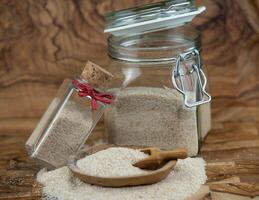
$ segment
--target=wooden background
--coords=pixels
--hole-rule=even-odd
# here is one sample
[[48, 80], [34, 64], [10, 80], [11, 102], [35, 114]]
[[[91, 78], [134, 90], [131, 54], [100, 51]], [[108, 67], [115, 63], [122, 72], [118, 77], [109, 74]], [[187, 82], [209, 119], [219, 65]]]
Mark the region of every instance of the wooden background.
[[[19, 190], [22, 197], [29, 197], [32, 192], [30, 184], [34, 181], [35, 168], [28, 160], [23, 148], [25, 142], [54, 95], [59, 85], [65, 77], [69, 77], [80, 72], [85, 63], [89, 59], [104, 66], [109, 62], [106, 53], [106, 37], [103, 33], [104, 25], [104, 14], [108, 11], [144, 3], [151, 2], [147, 0], [36, 0], [0, 0], [0, 176], [0, 199], [14, 197]], [[224, 178], [237, 177], [241, 182], [227, 190], [233, 190], [237, 188], [248, 196], [255, 196], [259, 190], [258, 185], [242, 185], [247, 183], [251, 184], [259, 182], [259, 0], [198, 0], [197, 2], [206, 6], [208, 11], [195, 19], [194, 24], [202, 32], [203, 46], [203, 59], [209, 71], [211, 93], [213, 97], [212, 107], [213, 119], [213, 130], [206, 140], [202, 150], [204, 158], [211, 163], [208, 171], [210, 181], [217, 181]], [[216, 191], [224, 191], [230, 185], [212, 185]], [[16, 179], [21, 176], [26, 179]], [[14, 181], [13, 186], [9, 181]]]
[[[33, 127], [46, 108], [56, 91], [58, 86], [64, 78], [79, 73], [85, 63], [89, 59], [104, 66], [109, 62], [106, 56], [106, 37], [103, 33], [104, 23], [104, 15], [107, 11], [130, 6], [150, 1], [116, 0], [67, 0], [63, 1], [57, 0], [24, 0], [20, 1], [12, 0], [1, 0], [0, 5], [0, 124], [0, 132], [11, 132], [20, 131], [28, 133]], [[231, 120], [247, 121], [251, 119], [258, 121], [259, 115], [258, 99], [259, 93], [259, 66], [259, 41], [259, 14], [258, 10], [259, 1], [239, 0], [204, 0], [198, 2], [207, 6], [207, 11], [195, 20], [195, 24], [203, 33], [203, 59], [209, 71], [211, 86], [211, 92], [213, 96], [213, 111], [214, 121], [218, 123]]]

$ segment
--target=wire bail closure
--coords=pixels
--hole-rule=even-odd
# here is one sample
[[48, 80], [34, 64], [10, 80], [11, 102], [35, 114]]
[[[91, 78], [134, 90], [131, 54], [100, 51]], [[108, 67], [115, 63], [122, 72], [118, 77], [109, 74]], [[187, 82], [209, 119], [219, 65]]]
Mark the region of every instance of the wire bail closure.
[[[206, 91], [207, 79], [205, 75], [205, 74], [201, 68], [201, 64], [199, 51], [197, 49], [193, 49], [189, 51], [181, 54], [177, 57], [177, 58], [175, 67], [173, 67], [172, 74], [172, 82], [175, 88], [183, 95], [184, 99], [184, 103], [186, 107], [190, 108], [198, 106], [204, 104], [208, 103], [211, 101], [211, 97]], [[180, 63], [184, 63], [185, 61], [190, 59], [191, 58], [195, 59], [194, 60], [194, 64], [192, 64], [191, 69], [187, 74], [191, 74], [195, 73], [197, 77], [197, 83], [195, 83], [196, 87], [197, 87], [195, 100], [191, 102], [188, 101], [188, 95], [187, 93], [188, 91], [185, 86], [184, 82], [183, 77], [187, 75], [185, 72], [184, 74]]]

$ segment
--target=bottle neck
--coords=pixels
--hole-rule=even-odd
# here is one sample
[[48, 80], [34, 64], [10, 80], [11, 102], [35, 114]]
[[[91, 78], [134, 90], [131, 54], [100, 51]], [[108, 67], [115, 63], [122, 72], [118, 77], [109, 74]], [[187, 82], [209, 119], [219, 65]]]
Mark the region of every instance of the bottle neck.
[[109, 89], [108, 85], [107, 87], [101, 86], [91, 82], [91, 81], [88, 80], [83, 77], [83, 76], [80, 75], [73, 78], [75, 79], [72, 80], [75, 80], [79, 82], [80, 83], [88, 85], [92, 88], [98, 91], [103, 92], [104, 92]]

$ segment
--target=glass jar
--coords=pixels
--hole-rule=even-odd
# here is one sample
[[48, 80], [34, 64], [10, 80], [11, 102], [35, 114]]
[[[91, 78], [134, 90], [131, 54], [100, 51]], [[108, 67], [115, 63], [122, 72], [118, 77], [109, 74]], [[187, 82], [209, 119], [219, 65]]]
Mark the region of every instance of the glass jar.
[[[196, 156], [199, 151], [200, 143], [210, 129], [210, 103], [211, 97], [206, 91], [206, 85], [207, 81], [200, 58], [201, 42], [200, 34], [190, 26], [186, 25], [172, 29], [160, 30], [165, 28], [158, 27], [152, 28], [152, 24], [147, 27], [136, 29], [132, 33], [129, 29], [121, 35], [117, 32], [109, 37], [108, 42], [108, 53], [111, 59], [111, 63], [108, 69], [115, 76], [117, 81], [116, 86], [111, 91], [116, 97], [114, 103], [107, 108], [105, 112], [105, 127], [110, 143], [121, 145], [130, 145], [153, 146], [163, 149], [187, 148], [189, 156]], [[151, 11], [161, 12], [161, 5], [168, 8], [168, 5], [160, 3], [138, 9], [130, 9], [130, 12], [125, 10], [112, 15], [115, 20], [120, 21], [116, 18], [131, 16], [139, 14], [145, 15]], [[114, 25], [114, 21], [110, 24]], [[175, 26], [170, 25], [170, 28]]]
[[103, 76], [97, 76], [100, 77], [105, 77], [104, 79], [96, 77], [96, 70], [94, 71], [91, 69], [99, 69], [99, 67], [89, 62], [83, 72], [81, 77], [74, 79], [66, 79], [60, 87], [56, 96], [51, 103], [26, 143], [26, 148], [29, 155], [41, 163], [48, 168], [57, 168], [66, 165], [69, 156], [76, 153], [84, 143], [103, 114], [105, 109], [106, 105], [112, 101], [112, 96], [97, 91], [95, 87], [100, 86], [101, 90], [102, 90], [109, 79], [110, 75], [108, 72], [102, 73]]

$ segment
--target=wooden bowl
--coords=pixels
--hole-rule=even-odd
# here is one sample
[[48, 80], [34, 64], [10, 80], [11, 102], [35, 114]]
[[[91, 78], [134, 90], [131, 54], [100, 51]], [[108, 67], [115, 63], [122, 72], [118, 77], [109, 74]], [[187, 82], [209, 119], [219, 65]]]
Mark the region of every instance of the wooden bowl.
[[[97, 146], [89, 149], [80, 151], [77, 155], [73, 156], [70, 157], [68, 164], [69, 169], [71, 170], [73, 174], [86, 183], [91, 184], [107, 187], [121, 187], [132, 186], [147, 185], [156, 183], [166, 178], [168, 175], [172, 170], [176, 164], [177, 161], [170, 161], [160, 168], [156, 170], [153, 170], [146, 174], [142, 175], [131, 176], [117, 177], [107, 177], [93, 176], [86, 174], [83, 173], [77, 165], [77, 160], [78, 160], [85, 157], [85, 156], [93, 154], [99, 151], [107, 149], [111, 147], [117, 147], [119, 146], [111, 145], [100, 145], [102, 146]], [[125, 147], [134, 149], [138, 149], [141, 147], [133, 146], [122, 146]]]

